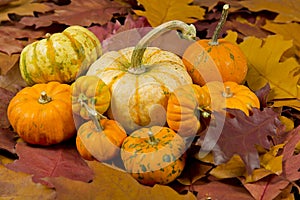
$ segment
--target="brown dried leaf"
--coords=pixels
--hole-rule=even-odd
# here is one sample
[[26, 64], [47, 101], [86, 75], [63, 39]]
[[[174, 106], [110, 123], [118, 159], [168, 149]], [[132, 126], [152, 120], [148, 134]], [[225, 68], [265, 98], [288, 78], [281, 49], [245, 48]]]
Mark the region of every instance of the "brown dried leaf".
[[106, 0], [98, 1], [100, 0], [76, 0], [67, 5], [59, 6], [52, 4], [52, 9], [54, 9], [54, 13], [50, 13], [43, 15], [38, 16], [40, 17], [25, 17], [21, 19], [20, 23], [29, 26], [35, 25], [36, 28], [49, 26], [55, 22], [60, 24], [73, 25], [90, 26], [93, 24], [97, 24], [104, 25], [112, 19], [115, 14], [119, 14], [121, 15], [126, 14], [129, 7], [126, 5], [122, 5], [117, 2]]
[[49, 6], [45, 4], [39, 3], [32, 3], [32, 0], [14, 0], [16, 1], [11, 1], [3, 7], [0, 11], [0, 21], [8, 21], [10, 20], [8, 15], [11, 14], [15, 14], [23, 16], [33, 16], [35, 11], [36, 12], [44, 13], [52, 10], [53, 9]]
[[7, 108], [9, 104], [9, 101], [13, 98], [14, 94], [14, 93], [5, 89], [0, 87], [0, 117], [1, 115], [0, 122], [0, 128], [8, 128], [10, 125], [9, 121], [7, 117]]
[[0, 149], [7, 151], [13, 154], [15, 154], [15, 148], [14, 148], [16, 143], [15, 139], [17, 136], [17, 134], [9, 129], [7, 128], [0, 128]]
[[168, 186], [156, 185], [154, 187], [150, 187], [144, 186], [140, 184], [128, 174], [124, 172], [101, 163], [95, 161], [89, 162], [89, 166], [94, 170], [95, 177], [91, 183], [87, 183], [76, 181], [72, 181], [64, 177], [52, 178], [45, 179], [53, 184], [57, 193], [57, 199], [71, 200], [75, 199], [77, 200], [96, 199], [94, 198], [103, 199], [120, 199], [124, 200], [143, 199], [147, 200], [156, 199], [177, 199], [175, 200], [185, 199], [196, 200], [195, 196], [191, 193], [184, 195], [180, 195], [175, 191]]
[[14, 93], [18, 92], [20, 90], [26, 86], [27, 86], [26, 82], [24, 80], [21, 76], [21, 74], [19, 68], [18, 62], [5, 74], [7, 75], [0, 75], [0, 87], [4, 88], [5, 89]]

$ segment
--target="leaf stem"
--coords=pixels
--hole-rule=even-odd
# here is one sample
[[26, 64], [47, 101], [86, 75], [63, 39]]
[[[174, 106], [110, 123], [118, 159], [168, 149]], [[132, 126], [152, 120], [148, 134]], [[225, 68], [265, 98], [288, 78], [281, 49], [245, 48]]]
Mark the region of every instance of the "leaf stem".
[[211, 40], [209, 43], [209, 45], [216, 45], [220, 44], [218, 42], [219, 35], [226, 21], [228, 14], [229, 8], [229, 4], [225, 4], [223, 7], [223, 8], [220, 20], [218, 24], [217, 25]]

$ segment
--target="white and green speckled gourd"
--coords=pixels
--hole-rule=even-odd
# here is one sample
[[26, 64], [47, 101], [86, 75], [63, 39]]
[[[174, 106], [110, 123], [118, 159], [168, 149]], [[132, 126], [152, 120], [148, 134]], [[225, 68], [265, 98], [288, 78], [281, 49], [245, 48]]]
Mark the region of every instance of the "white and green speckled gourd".
[[173, 20], [165, 23], [153, 29], [140, 40], [136, 47], [130, 47], [116, 51], [111, 51], [104, 54], [95, 62], [89, 68], [87, 75], [96, 75], [102, 79], [109, 87], [112, 93], [111, 105], [108, 111], [109, 117], [116, 120], [130, 133], [134, 130], [145, 126], [160, 125], [164, 125], [166, 121], [166, 117], [165, 112], [169, 94], [176, 88], [181, 85], [193, 83], [183, 63], [179, 56], [171, 52], [162, 50], [155, 47], [148, 47], [149, 43], [162, 34], [171, 30], [180, 30], [185, 38], [190, 39], [195, 37], [196, 31], [194, 25], [189, 25], [177, 20]]
[[82, 73], [85, 73], [90, 65], [97, 60], [102, 53], [102, 49], [101, 44], [97, 37], [90, 31], [83, 27], [74, 25], [67, 28], [62, 33], [55, 33], [41, 40], [33, 42], [25, 47], [21, 52], [19, 65], [22, 77], [28, 85], [33, 85], [37, 83], [46, 83], [52, 81], [57, 81], [63, 83], [69, 83], [75, 80], [78, 75]]

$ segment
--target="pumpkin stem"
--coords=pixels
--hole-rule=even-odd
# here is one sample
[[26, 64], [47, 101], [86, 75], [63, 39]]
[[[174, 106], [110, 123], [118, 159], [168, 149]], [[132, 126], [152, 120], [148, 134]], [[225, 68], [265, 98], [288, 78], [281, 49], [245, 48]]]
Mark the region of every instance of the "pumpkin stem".
[[156, 144], [157, 144], [157, 140], [156, 140], [152, 131], [149, 131], [148, 134], [150, 140], [149, 143], [153, 145]]
[[201, 115], [205, 118], [207, 118], [211, 116], [211, 111], [209, 111], [201, 107], [196, 108], [201, 112]]
[[52, 99], [52, 98], [47, 95], [46, 91], [42, 91], [40, 95], [40, 98], [38, 100], [39, 103], [44, 104], [48, 103], [53, 100]]
[[223, 8], [220, 20], [218, 24], [217, 25], [211, 40], [209, 43], [209, 45], [217, 45], [219, 44], [218, 41], [219, 36], [220, 32], [222, 29], [226, 21], [228, 15], [229, 5], [230, 4], [225, 4], [223, 7]]
[[91, 119], [96, 127], [96, 129], [98, 132], [102, 132], [104, 128], [103, 127], [99, 122], [98, 115], [101, 118], [107, 118], [105, 117], [93, 109], [89, 106], [88, 107], [87, 103], [80, 99], [78, 101], [80, 102], [81, 106], [82, 106], [87, 110], [89, 118]]
[[128, 72], [135, 74], [141, 74], [145, 72], [146, 70], [145, 66], [142, 65], [142, 61], [143, 55], [146, 49], [151, 42], [158, 37], [164, 33], [171, 30], [177, 30], [181, 31], [182, 37], [182, 38], [190, 40], [194, 40], [196, 37], [196, 29], [194, 25], [192, 24], [189, 25], [181, 21], [177, 20], [174, 20], [167, 22], [160, 25], [152, 30], [143, 37], [134, 48], [131, 58], [131, 67], [128, 68]]
[[232, 94], [231, 90], [229, 86], [227, 86], [226, 85], [225, 90], [222, 94], [223, 97], [228, 98], [232, 97], [233, 96], [233, 92]]

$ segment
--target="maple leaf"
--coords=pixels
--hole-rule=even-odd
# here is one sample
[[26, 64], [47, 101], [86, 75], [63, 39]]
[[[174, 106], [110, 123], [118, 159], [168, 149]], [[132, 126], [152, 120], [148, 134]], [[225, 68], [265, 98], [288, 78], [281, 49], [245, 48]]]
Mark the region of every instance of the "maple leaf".
[[247, 171], [249, 174], [256, 168], [260, 168], [260, 162], [258, 153], [256, 147], [257, 145], [267, 149], [270, 149], [270, 142], [267, 136], [275, 136], [284, 129], [284, 127], [278, 118], [278, 114], [274, 112], [271, 108], [267, 108], [262, 111], [253, 107], [253, 114], [247, 117], [244, 113], [236, 109], [228, 109], [229, 113], [235, 117], [232, 118], [226, 117], [224, 123], [220, 123], [224, 121], [224, 114], [216, 112], [214, 115], [216, 121], [209, 128], [204, 137], [200, 152], [212, 150], [214, 154], [215, 163], [216, 165], [227, 162], [235, 154], [239, 155], [245, 164]]
[[54, 190], [40, 184], [37, 184], [32, 181], [32, 176], [24, 173], [22, 172], [16, 172], [8, 169], [4, 166], [0, 164], [0, 186], [1, 184], [0, 191], [0, 195], [1, 199], [30, 199], [34, 200], [47, 199], [55, 199], [55, 192]]
[[241, 48], [246, 56], [248, 60], [248, 64], [249, 68], [248, 73], [246, 79], [248, 86], [253, 90], [257, 90], [269, 83], [271, 88], [271, 91], [269, 95], [269, 100], [288, 98], [297, 98], [297, 84], [299, 76], [300, 65], [294, 57], [291, 57], [282, 62], [280, 60], [283, 53], [287, 50], [292, 47], [292, 40], [287, 41], [282, 39], [284, 38], [280, 35], [271, 35], [264, 40], [254, 37], [250, 37], [246, 38], [240, 45]]
[[14, 1], [10, 1], [1, 8], [0, 13], [0, 21], [9, 21], [9, 14], [16, 14], [22, 16], [33, 16], [35, 11], [36, 12], [44, 13], [52, 10], [53, 9], [49, 6], [45, 4], [39, 3], [33, 3], [32, 0], [16, 0]]
[[23, 17], [20, 22], [25, 25], [30, 26], [35, 25], [36, 28], [49, 26], [54, 22], [62, 24], [71, 25], [91, 26], [92, 23], [97, 24], [104, 25], [112, 19], [114, 14], [119, 14], [121, 15], [126, 13], [129, 8], [127, 5], [122, 5], [117, 2], [106, 0], [98, 1], [100, 0], [76, 0], [67, 5], [59, 6], [52, 4], [52, 8], [55, 10], [54, 13], [45, 14], [38, 17]]
[[[207, 7], [209, 12], [211, 10], [215, 7], [220, 3], [220, 0], [194, 0], [193, 3], [193, 4], [205, 7]], [[243, 7], [239, 2], [238, 0], [223, 0], [222, 3], [225, 3], [230, 5], [230, 9], [231, 11], [235, 11], [241, 9]]]
[[295, 45], [296, 49], [296, 54], [299, 58], [300, 56], [300, 39], [298, 35], [298, 30], [300, 30], [300, 24], [295, 22], [289, 23], [274, 23], [273, 21], [267, 20], [264, 26], [261, 27], [276, 34], [280, 34], [281, 35], [287, 40], [293, 40], [293, 44]]
[[24, 80], [21, 75], [19, 68], [18, 62], [4, 75], [0, 75], [0, 87], [5, 89], [14, 93], [14, 94], [26, 86], [27, 86], [26, 82]]
[[180, 0], [182, 1], [174, 0], [163, 0], [165, 1], [157, 0], [148, 1], [146, 0], [138, 0], [138, 4], [139, 3], [144, 6], [145, 11], [138, 10], [134, 10], [134, 11], [137, 15], [146, 17], [149, 23], [150, 23], [152, 27], [155, 27], [165, 22], [173, 20], [180, 20], [187, 23], [193, 23], [197, 21], [197, 20], [204, 19], [205, 10], [196, 5], [189, 5], [194, 1], [192, 0]]
[[9, 121], [7, 117], [7, 108], [9, 104], [10, 101], [15, 94], [12, 92], [0, 87], [0, 95], [1, 93], [0, 100], [0, 117], [1, 115], [0, 122], [0, 128], [8, 128], [10, 125]]
[[6, 75], [9, 70], [19, 61], [19, 54], [16, 54], [8, 55], [4, 53], [0, 52], [0, 61], [1, 65], [0, 70], [0, 76]]
[[125, 172], [107, 165], [94, 161], [88, 162], [91, 169], [93, 169], [95, 176], [91, 183], [87, 183], [76, 181], [72, 181], [69, 179], [63, 177], [51, 178], [50, 177], [45, 179], [53, 184], [57, 193], [57, 198], [59, 199], [70, 200], [74, 199], [78, 200], [95, 199], [95, 198], [102, 199], [120, 199], [124, 200], [141, 199], [174, 199], [178, 200], [182, 199], [191, 199], [196, 200], [195, 196], [191, 193], [184, 195], [180, 195], [175, 191], [168, 186], [156, 185], [154, 187], [150, 187], [144, 186], [140, 184], [129, 174]]
[[82, 159], [75, 148], [71, 145], [63, 144], [50, 147], [34, 147], [30, 146], [23, 142], [18, 142], [16, 145], [16, 152], [19, 157], [20, 158], [12, 163], [6, 165], [6, 167], [12, 170], [24, 172], [29, 174], [33, 174], [33, 181], [48, 185], [50, 184], [46, 182], [41, 178], [47, 177], [51, 177], [64, 176], [71, 179], [83, 181], [87, 182], [91, 180], [94, 174], [84, 161]]
[[283, 22], [285, 23], [295, 21], [300, 21], [300, 1], [298, 0], [267, 0], [263, 1], [259, 0], [245, 0], [243, 1], [239, 1], [241, 5], [242, 5], [250, 10], [255, 12], [265, 10], [272, 11], [278, 13], [278, 16], [273, 20], [276, 22]]
[[11, 154], [15, 154], [15, 148], [14, 148], [16, 143], [15, 139], [17, 136], [17, 134], [9, 129], [0, 128], [0, 149], [10, 152]]

